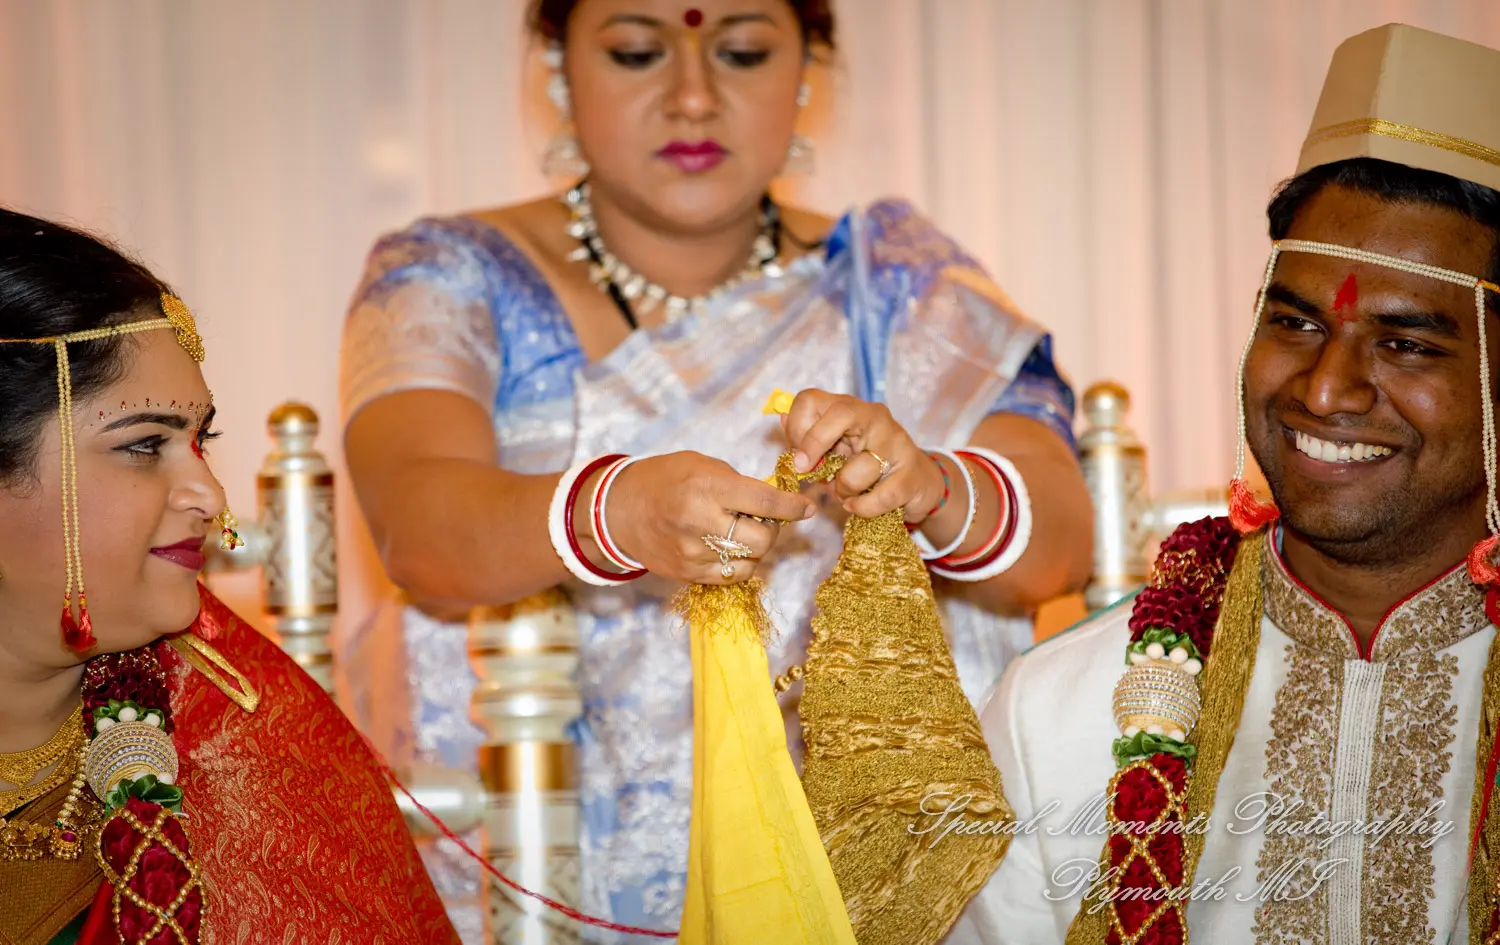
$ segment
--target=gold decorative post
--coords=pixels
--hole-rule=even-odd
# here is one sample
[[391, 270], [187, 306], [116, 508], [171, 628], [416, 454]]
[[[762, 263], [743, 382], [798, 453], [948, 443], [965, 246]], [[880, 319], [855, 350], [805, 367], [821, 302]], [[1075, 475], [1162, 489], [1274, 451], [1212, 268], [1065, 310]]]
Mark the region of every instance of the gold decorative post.
[[1227, 514], [1227, 492], [1222, 488], [1179, 491], [1153, 500], [1149, 490], [1146, 469], [1146, 449], [1127, 422], [1130, 404], [1129, 393], [1118, 383], [1107, 381], [1092, 385], [1082, 398], [1087, 425], [1079, 439], [1080, 461], [1095, 508], [1094, 571], [1084, 597], [1090, 610], [1108, 607], [1147, 581], [1156, 541], [1184, 523]]
[[1150, 563], [1145, 551], [1149, 536], [1142, 527], [1149, 502], [1144, 447], [1126, 421], [1130, 403], [1129, 393], [1121, 385], [1109, 381], [1093, 384], [1084, 395], [1083, 406], [1088, 425], [1079, 440], [1081, 466], [1094, 504], [1094, 563], [1092, 577], [1084, 595], [1089, 609], [1102, 608], [1117, 601], [1146, 580]]
[[[506, 607], [476, 609], [470, 617], [470, 656], [479, 681], [472, 698], [472, 716], [487, 735], [479, 751], [478, 767], [486, 798], [483, 825], [483, 852], [498, 870], [527, 888], [571, 905], [579, 901], [578, 858], [579, 816], [575, 757], [568, 727], [583, 709], [575, 677], [578, 663], [578, 629], [572, 608], [563, 593], [553, 590]], [[511, 945], [558, 945], [580, 941], [580, 926], [527, 897], [521, 897], [486, 875], [483, 882], [486, 941]]]
[[332, 658], [327, 639], [337, 611], [337, 581], [335, 540], [334, 475], [324, 456], [313, 446], [320, 424], [313, 408], [297, 402], [285, 402], [271, 412], [266, 426], [274, 444], [257, 476], [257, 520], [239, 522], [237, 529], [245, 543], [229, 552], [210, 542], [208, 572], [259, 568], [263, 606], [270, 628], [283, 649], [326, 690], [332, 691]]

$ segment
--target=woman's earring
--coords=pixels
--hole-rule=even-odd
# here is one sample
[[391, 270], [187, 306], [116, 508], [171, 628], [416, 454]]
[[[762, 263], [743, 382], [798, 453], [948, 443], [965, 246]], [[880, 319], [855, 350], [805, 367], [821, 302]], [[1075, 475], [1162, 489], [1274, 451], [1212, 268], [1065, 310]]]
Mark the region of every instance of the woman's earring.
[[214, 519], [221, 526], [220, 549], [227, 551], [233, 551], [243, 546], [244, 542], [237, 530], [238, 524], [235, 517], [226, 504], [224, 510]]
[[569, 87], [563, 71], [563, 53], [560, 45], [552, 44], [544, 52], [543, 59], [549, 70], [547, 94], [562, 119], [569, 127], [555, 135], [549, 142], [543, 157], [542, 172], [549, 176], [582, 176], [588, 173], [589, 165], [582, 155], [576, 135], [571, 129], [571, 103]]
[[[797, 132], [790, 138], [784, 170], [785, 174], [812, 174], [815, 166], [815, 144], [811, 138]], [[811, 86], [803, 81], [798, 90], [796, 101], [799, 108], [805, 108], [811, 101]]]

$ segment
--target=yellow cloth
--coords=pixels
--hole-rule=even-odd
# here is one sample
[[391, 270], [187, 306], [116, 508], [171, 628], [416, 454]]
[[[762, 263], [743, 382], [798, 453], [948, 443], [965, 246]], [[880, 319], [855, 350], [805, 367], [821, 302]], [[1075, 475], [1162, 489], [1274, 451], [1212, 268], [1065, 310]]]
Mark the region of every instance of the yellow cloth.
[[[767, 942], [852, 945], [856, 942], [836, 880], [787, 747], [783, 720], [771, 686], [764, 641], [770, 626], [760, 598], [762, 583], [756, 580], [737, 585], [688, 587], [676, 602], [689, 621], [694, 700], [694, 774], [686, 898], [678, 940], [686, 945], [759, 945]], [[791, 399], [782, 393], [783, 412]]]
[[678, 939], [685, 945], [759, 945], [770, 942], [852, 945], [856, 942], [834, 875], [788, 751], [782, 717], [773, 695], [761, 633], [758, 588], [737, 584], [726, 588], [699, 586], [691, 589], [691, 646], [694, 687], [694, 783], [686, 900]]

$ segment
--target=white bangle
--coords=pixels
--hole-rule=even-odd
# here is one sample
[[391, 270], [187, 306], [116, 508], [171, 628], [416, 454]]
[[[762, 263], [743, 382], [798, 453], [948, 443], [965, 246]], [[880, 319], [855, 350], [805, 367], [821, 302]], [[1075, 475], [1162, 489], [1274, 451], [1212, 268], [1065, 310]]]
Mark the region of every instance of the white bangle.
[[583, 582], [596, 586], [606, 587], [624, 585], [628, 580], [617, 580], [603, 577], [593, 572], [572, 549], [567, 529], [567, 505], [575, 483], [584, 472], [596, 463], [597, 458], [578, 463], [564, 473], [553, 494], [549, 508], [548, 521], [549, 537], [554, 550], [570, 573]]
[[976, 515], [977, 507], [973, 478], [965, 462], [954, 451], [943, 449], [931, 449], [926, 452], [948, 458], [958, 470], [966, 486], [968, 496], [965, 523], [952, 541], [941, 549], [935, 549], [931, 542], [919, 529], [912, 532], [911, 537], [919, 549], [921, 558], [926, 562], [946, 557], [958, 549], [967, 538]]
[[[990, 450], [970, 445], [964, 449], [992, 462], [1013, 494], [1016, 519], [1009, 539], [995, 559], [981, 568], [970, 571], [954, 571], [935, 565], [930, 569], [935, 573], [951, 580], [965, 582], [981, 582], [995, 577], [1011, 568], [1024, 554], [1029, 544], [1032, 528], [1032, 513], [1027, 488], [1019, 472], [1009, 460]], [[1001, 495], [1001, 502], [1007, 498]]]
[[597, 512], [596, 522], [601, 540], [598, 542], [601, 552], [615, 565], [625, 571], [637, 571], [644, 570], [644, 566], [629, 556], [615, 542], [609, 530], [607, 519], [607, 504], [611, 488], [621, 472], [628, 466], [650, 456], [649, 455], [628, 457], [619, 461], [606, 471], [598, 489], [598, 494], [594, 501]]

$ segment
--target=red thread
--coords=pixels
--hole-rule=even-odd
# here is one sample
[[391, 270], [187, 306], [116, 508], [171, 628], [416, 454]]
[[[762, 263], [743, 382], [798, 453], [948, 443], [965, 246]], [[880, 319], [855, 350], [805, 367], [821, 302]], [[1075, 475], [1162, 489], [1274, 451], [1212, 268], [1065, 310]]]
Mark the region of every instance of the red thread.
[[1476, 584], [1487, 587], [1500, 583], [1500, 569], [1496, 565], [1495, 551], [1500, 544], [1500, 538], [1490, 536], [1475, 544], [1468, 555], [1467, 567], [1470, 578]]
[[539, 901], [548, 907], [580, 923], [617, 932], [668, 939], [678, 937], [678, 933], [654, 930], [618, 924], [586, 914], [537, 892], [526, 889], [500, 872], [487, 860], [474, 850], [434, 814], [417, 800], [410, 790], [397, 778], [394, 772], [366, 739], [366, 746], [374, 757], [375, 762], [389, 781], [407, 797], [417, 809], [433, 823], [447, 839], [451, 840], [493, 876], [509, 888], [516, 892]]
[[1358, 300], [1358, 289], [1356, 277], [1353, 273], [1350, 273], [1336, 294], [1333, 305], [1333, 311], [1338, 314], [1340, 324], [1355, 320], [1358, 316], [1355, 310]]
[[1236, 530], [1243, 534], [1249, 534], [1277, 519], [1281, 514], [1273, 502], [1260, 500], [1242, 478], [1234, 478], [1231, 483], [1229, 506], [1229, 517]]

